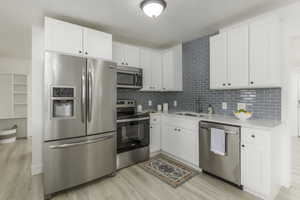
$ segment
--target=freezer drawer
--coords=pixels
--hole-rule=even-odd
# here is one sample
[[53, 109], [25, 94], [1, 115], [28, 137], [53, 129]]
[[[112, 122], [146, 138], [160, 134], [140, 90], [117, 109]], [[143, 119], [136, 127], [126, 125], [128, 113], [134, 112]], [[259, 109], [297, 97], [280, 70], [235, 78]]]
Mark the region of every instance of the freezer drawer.
[[116, 133], [114, 132], [109, 133], [75, 139], [51, 142], [45, 142], [44, 145], [44, 182], [45, 196], [74, 186], [90, 181], [115, 172], [116, 168]]

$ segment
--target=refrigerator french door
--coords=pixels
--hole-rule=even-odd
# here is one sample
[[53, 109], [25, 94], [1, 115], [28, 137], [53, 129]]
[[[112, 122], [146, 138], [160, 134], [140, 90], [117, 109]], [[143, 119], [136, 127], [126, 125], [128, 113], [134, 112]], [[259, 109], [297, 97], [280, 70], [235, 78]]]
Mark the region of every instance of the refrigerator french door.
[[45, 52], [45, 59], [44, 84], [45, 100], [44, 111], [45, 115], [44, 120], [44, 135], [43, 158], [44, 182], [45, 193], [46, 197], [50, 194], [90, 181], [115, 172], [116, 168], [116, 112], [115, 108], [116, 102], [116, 67], [114, 63], [101, 60], [89, 59], [58, 54], [50, 52]]

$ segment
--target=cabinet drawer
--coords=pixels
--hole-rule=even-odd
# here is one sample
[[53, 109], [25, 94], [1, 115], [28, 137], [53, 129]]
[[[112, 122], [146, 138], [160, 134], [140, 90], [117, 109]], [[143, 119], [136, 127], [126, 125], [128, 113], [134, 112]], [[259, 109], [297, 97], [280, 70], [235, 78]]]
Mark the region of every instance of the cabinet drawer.
[[197, 121], [186, 119], [174, 117], [170, 117], [168, 116], [163, 118], [163, 122], [170, 125], [175, 127], [182, 128], [189, 130], [197, 130], [198, 132], [198, 124], [199, 122]]
[[262, 145], [262, 144], [267, 145], [268, 139], [268, 135], [269, 133], [265, 131], [256, 129], [244, 128], [242, 128], [242, 142], [249, 142], [247, 143]]

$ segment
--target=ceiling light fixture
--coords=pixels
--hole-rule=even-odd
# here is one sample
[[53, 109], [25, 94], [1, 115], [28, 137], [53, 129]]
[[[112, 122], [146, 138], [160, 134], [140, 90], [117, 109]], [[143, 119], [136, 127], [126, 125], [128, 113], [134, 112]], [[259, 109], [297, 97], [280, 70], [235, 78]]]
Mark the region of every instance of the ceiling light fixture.
[[147, 16], [154, 18], [158, 17], [163, 11], [166, 8], [167, 4], [164, 0], [143, 0], [140, 5], [140, 7]]

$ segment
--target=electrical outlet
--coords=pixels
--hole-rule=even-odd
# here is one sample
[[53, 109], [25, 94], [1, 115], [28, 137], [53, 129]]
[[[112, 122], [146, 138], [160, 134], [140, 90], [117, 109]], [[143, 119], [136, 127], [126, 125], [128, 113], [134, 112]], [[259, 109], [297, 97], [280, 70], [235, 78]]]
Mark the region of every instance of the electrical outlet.
[[246, 110], [246, 103], [237, 103], [237, 110], [244, 109], [242, 110]]
[[152, 101], [150, 100], [148, 100], [148, 106], [151, 107], [152, 105]]
[[222, 108], [223, 110], [227, 110], [227, 102], [222, 102]]
[[178, 106], [178, 104], [177, 100], [174, 100], [173, 102], [173, 106], [176, 107]]

